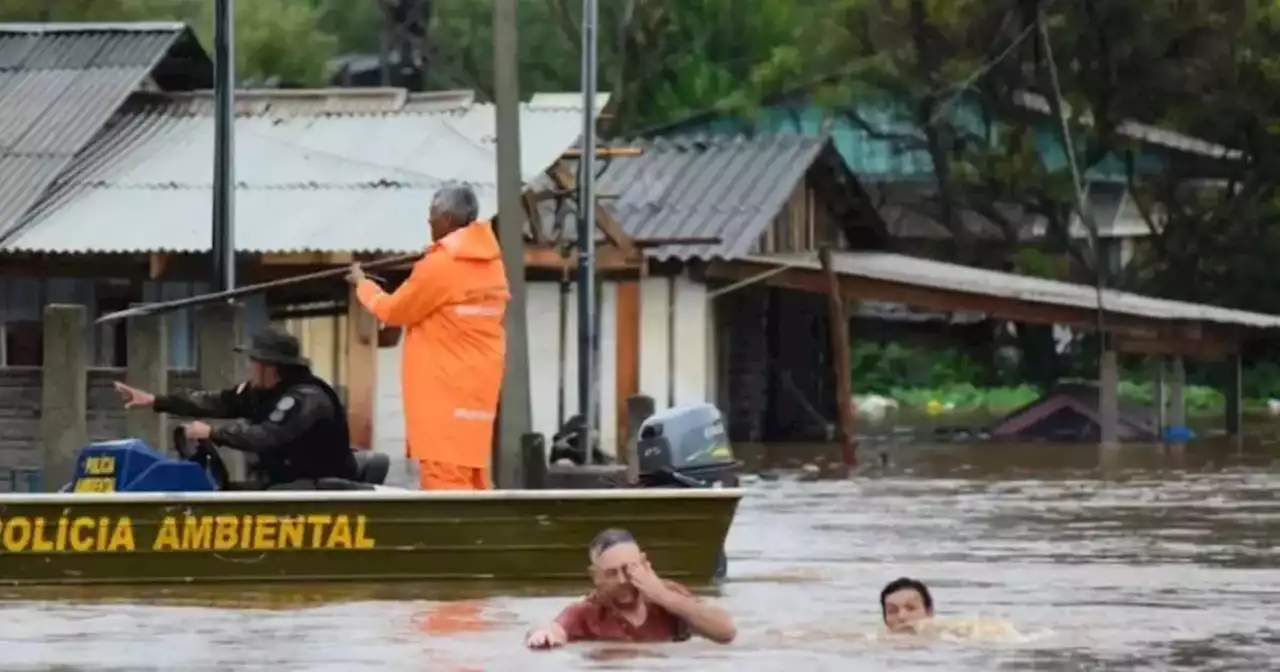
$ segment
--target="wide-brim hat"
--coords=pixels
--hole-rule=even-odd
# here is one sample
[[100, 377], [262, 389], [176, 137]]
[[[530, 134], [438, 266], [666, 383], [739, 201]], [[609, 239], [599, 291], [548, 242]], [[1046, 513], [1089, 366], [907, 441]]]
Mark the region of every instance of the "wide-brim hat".
[[310, 367], [310, 359], [301, 355], [299, 342], [297, 338], [289, 334], [273, 330], [269, 330], [253, 336], [249, 344], [237, 346], [234, 350], [244, 353], [252, 360], [267, 363]]

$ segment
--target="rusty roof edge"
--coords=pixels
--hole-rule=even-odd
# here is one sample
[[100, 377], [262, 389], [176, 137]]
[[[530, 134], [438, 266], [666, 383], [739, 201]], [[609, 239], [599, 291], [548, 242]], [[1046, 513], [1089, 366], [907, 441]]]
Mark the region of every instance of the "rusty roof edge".
[[[1169, 322], [1194, 321], [1227, 324], [1253, 328], [1280, 328], [1280, 316], [1237, 309], [1145, 295], [1107, 287], [1103, 294], [1115, 300], [1140, 300], [1160, 304], [1166, 311], [1173, 308], [1188, 310], [1211, 310], [1218, 314], [1214, 316], [1151, 315], [1148, 311], [1138, 311], [1108, 304], [1104, 298], [1103, 307], [1106, 312]], [[949, 262], [889, 252], [857, 250], [833, 251], [833, 259], [840, 261], [851, 261], [856, 259], [891, 258], [938, 267], [948, 267], [955, 271], [985, 276], [1005, 276], [1012, 279], [1049, 284], [1063, 288], [1094, 290], [1091, 286], [1051, 279], [980, 268]], [[817, 251], [800, 253], [769, 255], [748, 255], [739, 257], [736, 261], [820, 272], [822, 265]], [[928, 278], [915, 281], [900, 281], [914, 286], [953, 290], [971, 293], [978, 290], [962, 289], [945, 286]], [[874, 272], [843, 268], [837, 263], [836, 273], [844, 275], [867, 275], [874, 278]], [[1049, 298], [1031, 298], [1009, 297], [1020, 301], [1058, 305], [1069, 305]]]
[[23, 33], [28, 34], [61, 33], [118, 32], [180, 32], [190, 28], [185, 22], [142, 21], [140, 22], [0, 22], [0, 33]]

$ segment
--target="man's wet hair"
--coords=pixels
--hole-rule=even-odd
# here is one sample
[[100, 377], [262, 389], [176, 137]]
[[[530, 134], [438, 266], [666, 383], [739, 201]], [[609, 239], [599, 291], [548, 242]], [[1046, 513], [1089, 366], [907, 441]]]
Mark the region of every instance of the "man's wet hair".
[[610, 528], [599, 533], [590, 543], [588, 549], [589, 558], [594, 559], [604, 552], [615, 546], [623, 544], [638, 544], [632, 533], [624, 529], [616, 528]]
[[880, 602], [882, 609], [882, 616], [886, 610], [886, 599], [892, 594], [904, 590], [914, 590], [920, 594], [926, 611], [932, 613], [933, 609], [933, 599], [929, 590], [921, 581], [905, 577], [902, 577], [888, 583], [883, 589], [880, 594]]

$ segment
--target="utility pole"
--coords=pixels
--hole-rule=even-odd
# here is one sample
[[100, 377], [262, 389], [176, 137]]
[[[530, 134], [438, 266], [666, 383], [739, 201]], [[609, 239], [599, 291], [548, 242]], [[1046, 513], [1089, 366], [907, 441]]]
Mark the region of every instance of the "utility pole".
[[234, 129], [235, 85], [234, 22], [234, 0], [215, 0], [214, 17], [214, 75], [215, 121], [211, 256], [213, 260], [213, 285], [216, 291], [235, 289], [236, 258], [234, 234]]
[[579, 412], [583, 421], [584, 459], [589, 464], [592, 460], [596, 421], [595, 384], [596, 344], [595, 261], [595, 232], [596, 228], [594, 159], [596, 155], [595, 117], [594, 113], [597, 79], [596, 0], [583, 0], [581, 73], [583, 102], [582, 147], [578, 168], [577, 232], [576, 236], [579, 253], [578, 276], [578, 376]]
[[517, 30], [518, 0], [494, 0], [493, 26], [495, 115], [497, 137], [498, 233], [511, 296], [505, 319], [507, 349], [494, 457], [494, 472], [499, 488], [513, 489], [524, 487], [520, 438], [531, 430], [531, 413], [527, 315], [524, 254], [524, 214], [522, 204], [523, 181], [520, 169], [520, 138]]

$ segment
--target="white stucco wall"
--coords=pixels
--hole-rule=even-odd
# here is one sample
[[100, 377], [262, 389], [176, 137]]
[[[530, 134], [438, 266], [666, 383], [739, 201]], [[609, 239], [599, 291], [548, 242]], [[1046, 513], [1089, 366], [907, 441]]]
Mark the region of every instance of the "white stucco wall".
[[[712, 367], [709, 313], [705, 285], [685, 278], [644, 278], [641, 288], [641, 392], [653, 396], [659, 409], [711, 400]], [[549, 437], [559, 428], [558, 393], [561, 375], [560, 310], [560, 288], [557, 282], [532, 282], [527, 285], [532, 429]], [[379, 350], [375, 418], [375, 444], [377, 449], [398, 458], [404, 454], [404, 419], [400, 396], [400, 351], [398, 347]], [[617, 283], [605, 282], [601, 291], [599, 385], [602, 445], [610, 453], [616, 444], [616, 315]], [[565, 419], [577, 413], [577, 289], [571, 285], [568, 297], [564, 359]], [[675, 282], [674, 310], [669, 310], [669, 286]], [[668, 336], [668, 324], [674, 319], [674, 342]], [[669, 359], [674, 349], [674, 367]]]

